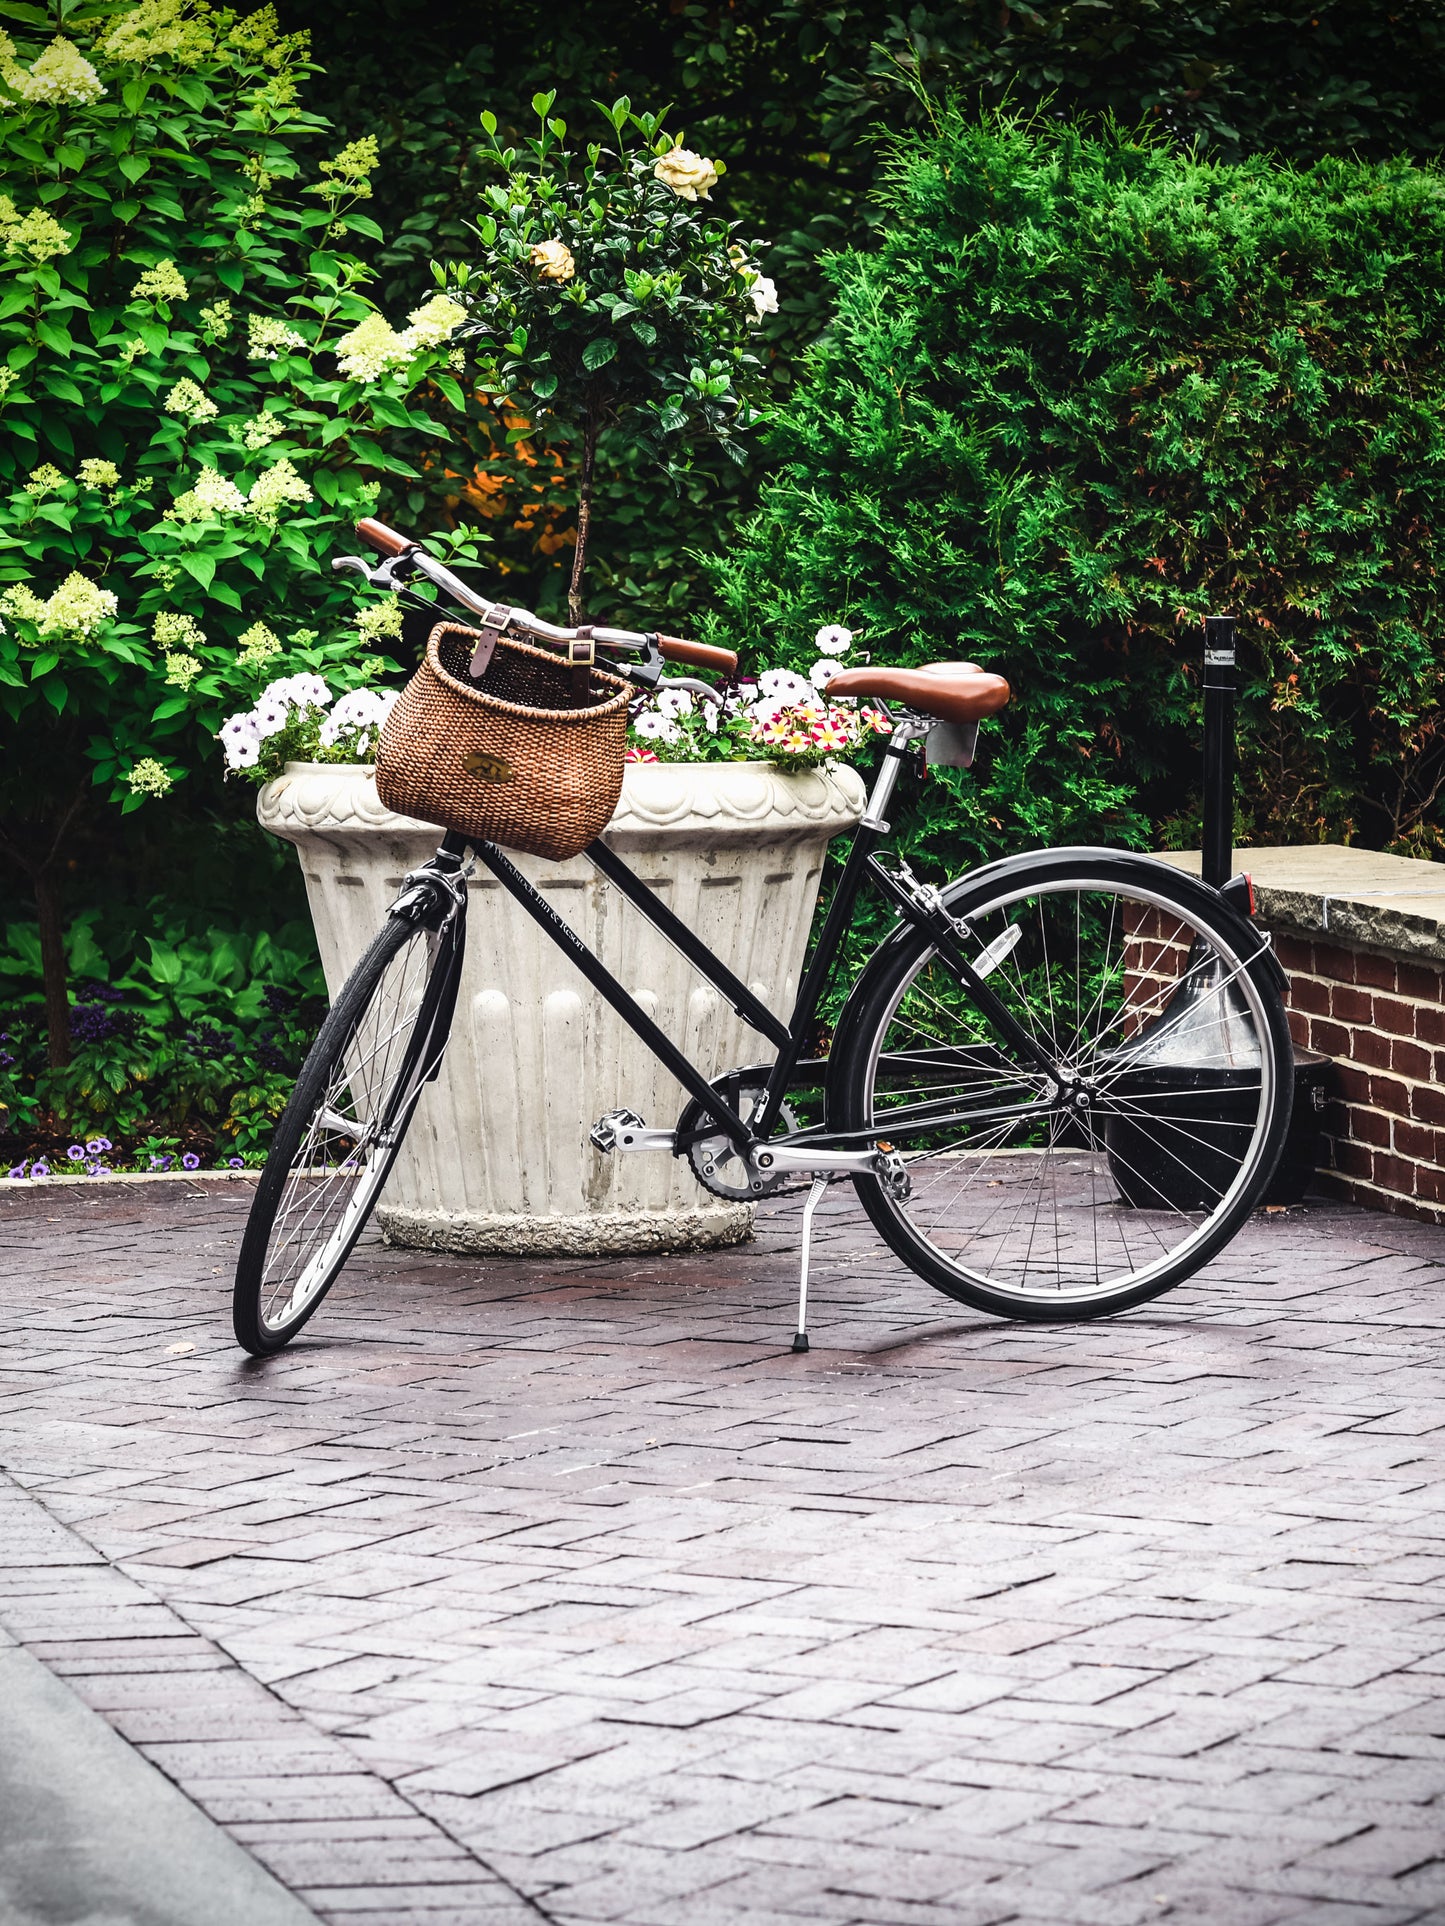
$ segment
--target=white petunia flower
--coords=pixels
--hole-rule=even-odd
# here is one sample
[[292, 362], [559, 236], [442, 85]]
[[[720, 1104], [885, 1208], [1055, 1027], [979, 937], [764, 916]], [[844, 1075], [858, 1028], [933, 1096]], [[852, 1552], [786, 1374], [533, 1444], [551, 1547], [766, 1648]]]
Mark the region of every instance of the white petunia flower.
[[824, 689], [833, 678], [844, 672], [844, 666], [840, 661], [823, 656], [815, 663], [810, 671], [810, 680], [814, 688], [820, 691]]
[[831, 624], [820, 627], [815, 636], [815, 647], [821, 654], [838, 657], [844, 656], [849, 652], [855, 633], [843, 625]]
[[644, 740], [660, 741], [666, 744], [675, 743], [682, 734], [676, 722], [655, 710], [644, 710], [632, 720], [633, 732]]
[[695, 703], [692, 694], [686, 689], [669, 689], [664, 686], [658, 689], [655, 698], [655, 707], [660, 714], [673, 718], [690, 715], [694, 711]]

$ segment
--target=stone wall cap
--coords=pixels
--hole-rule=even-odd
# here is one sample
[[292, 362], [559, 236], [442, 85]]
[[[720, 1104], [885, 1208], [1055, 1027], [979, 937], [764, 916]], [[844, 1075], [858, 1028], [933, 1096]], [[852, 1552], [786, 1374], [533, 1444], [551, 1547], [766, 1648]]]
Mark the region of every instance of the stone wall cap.
[[[1445, 963], [1445, 865], [1336, 844], [1255, 846], [1235, 850], [1233, 870], [1253, 877], [1260, 920], [1270, 927], [1305, 936], [1326, 936], [1336, 943]], [[1202, 863], [1199, 851], [1158, 852], [1162, 860], [1198, 875]]]

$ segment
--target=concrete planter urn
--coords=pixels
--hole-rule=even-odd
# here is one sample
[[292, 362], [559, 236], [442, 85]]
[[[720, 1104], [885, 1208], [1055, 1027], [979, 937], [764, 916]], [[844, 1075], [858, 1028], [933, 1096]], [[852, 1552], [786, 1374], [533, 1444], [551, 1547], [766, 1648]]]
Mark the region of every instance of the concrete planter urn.
[[[588, 1127], [604, 1112], [626, 1104], [660, 1127], [676, 1122], [685, 1094], [502, 888], [480, 868], [471, 881], [465, 968], [444, 1071], [423, 1097], [377, 1211], [383, 1231], [392, 1242], [449, 1250], [549, 1254], [686, 1250], [737, 1242], [751, 1229], [751, 1206], [716, 1198], [699, 1186], [685, 1162], [662, 1155], [600, 1155], [587, 1142]], [[765, 763], [631, 764], [607, 841], [775, 1012], [787, 1017], [799, 982], [827, 842], [861, 817], [865, 786], [849, 767], [784, 774]], [[403, 873], [436, 849], [438, 830], [384, 809], [367, 767], [298, 763], [260, 791], [257, 817], [264, 828], [298, 848], [329, 992], [334, 996], [378, 928]], [[518, 855], [513, 859], [708, 1076], [769, 1055], [769, 1048], [581, 858], [560, 864]]]

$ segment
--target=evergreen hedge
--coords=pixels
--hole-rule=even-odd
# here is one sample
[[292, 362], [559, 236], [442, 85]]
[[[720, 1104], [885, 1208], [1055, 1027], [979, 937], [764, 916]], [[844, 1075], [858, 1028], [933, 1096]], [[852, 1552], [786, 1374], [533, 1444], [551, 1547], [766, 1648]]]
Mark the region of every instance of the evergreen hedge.
[[1445, 517], [1442, 339], [1445, 293], [1445, 175], [1414, 162], [1209, 163], [1115, 129], [1099, 134], [949, 110], [931, 132], [895, 141], [885, 160], [879, 247], [830, 258], [838, 316], [811, 353], [795, 399], [772, 433], [777, 471], [742, 544], [713, 569], [734, 639], [773, 632], [806, 659], [806, 639], [822, 621], [846, 622], [878, 661], [972, 657], [1010, 677], [1017, 700], [997, 726], [980, 776], [927, 811], [953, 867], [966, 855], [1032, 840], [1187, 841], [1197, 836], [1199, 616], [1235, 612], [1242, 657], [1240, 825], [1243, 841], [1346, 840], [1428, 856], [1443, 850], [1439, 529]]

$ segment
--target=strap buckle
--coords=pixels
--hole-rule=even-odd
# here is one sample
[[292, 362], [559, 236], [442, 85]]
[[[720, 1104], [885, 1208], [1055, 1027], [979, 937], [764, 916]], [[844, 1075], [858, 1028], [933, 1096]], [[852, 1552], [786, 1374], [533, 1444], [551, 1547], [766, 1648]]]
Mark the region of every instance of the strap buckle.
[[591, 672], [596, 660], [596, 647], [590, 627], [581, 632], [567, 643], [567, 658], [571, 672], [571, 693], [573, 701], [580, 706], [588, 701], [591, 691]]

